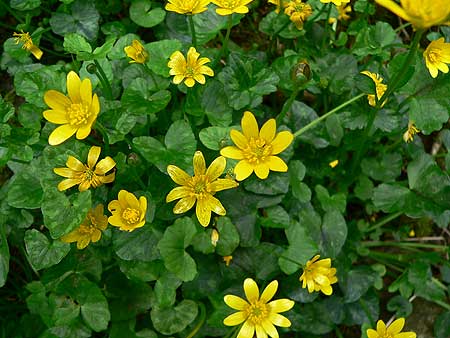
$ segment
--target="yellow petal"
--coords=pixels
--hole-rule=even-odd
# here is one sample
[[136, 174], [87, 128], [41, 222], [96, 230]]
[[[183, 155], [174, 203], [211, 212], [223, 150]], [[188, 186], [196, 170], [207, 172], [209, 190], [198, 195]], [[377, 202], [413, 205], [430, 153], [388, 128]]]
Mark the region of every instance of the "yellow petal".
[[[230, 15], [234, 12], [233, 11], [229, 9], [219, 8], [217, 8], [216, 11], [216, 13], [223, 16]], [[240, 335], [237, 337], [241, 337]]]
[[40, 50], [37, 46], [33, 45], [29, 48], [29, 50], [36, 58], [36, 59], [40, 60], [43, 54], [42, 50]]
[[68, 121], [66, 116], [66, 112], [62, 110], [56, 110], [52, 109], [54, 110], [47, 110], [43, 112], [43, 115], [45, 119], [52, 123], [57, 124], [66, 124], [70, 121]]
[[78, 129], [76, 134], [76, 138], [79, 140], [80, 140], [84, 139], [88, 137], [91, 131], [91, 125], [88, 124]]
[[259, 136], [266, 141], [266, 143], [270, 144], [273, 140], [275, 136], [276, 132], [276, 123], [275, 119], [269, 119], [261, 128]]
[[173, 209], [173, 212], [176, 214], [180, 214], [185, 212], [191, 209], [194, 205], [196, 201], [196, 199], [193, 195], [192, 197], [186, 197], [179, 200], [176, 204]]
[[255, 173], [256, 174], [258, 178], [263, 179], [267, 179], [267, 178], [269, 174], [269, 167], [267, 163], [261, 163], [257, 165], [256, 165], [254, 169]]
[[402, 18], [407, 21], [411, 21], [411, 19], [404, 9], [392, 0], [375, 0], [378, 4], [386, 8], [398, 16]]
[[230, 307], [233, 309], [238, 310], [243, 310], [249, 305], [245, 300], [240, 297], [233, 295], [226, 295], [224, 298], [224, 302]]
[[405, 332], [397, 334], [396, 334], [394, 338], [416, 338], [416, 333], [412, 332]]
[[166, 202], [168, 203], [174, 201], [174, 200], [184, 198], [189, 196], [191, 192], [191, 191], [184, 186], [180, 186], [173, 189], [172, 189], [166, 197]]
[[254, 168], [250, 163], [245, 160], [241, 160], [235, 167], [234, 170], [235, 175], [236, 173], [236, 179], [239, 181], [241, 181], [249, 177], [252, 173], [254, 169]]
[[234, 180], [225, 178], [226, 179], [218, 179], [213, 182], [209, 184], [209, 187], [212, 192], [216, 192], [220, 191], [237, 187], [239, 184], [235, 181]]
[[110, 224], [117, 227], [121, 227], [125, 225], [121, 217], [117, 214], [113, 214], [113, 215], [108, 217], [108, 220], [109, 224]]
[[241, 124], [242, 130], [246, 138], [249, 139], [252, 137], [256, 139], [259, 135], [259, 131], [257, 122], [255, 117], [250, 111], [246, 111], [241, 121]]
[[125, 190], [120, 190], [118, 194], [118, 199], [121, 209], [127, 209], [125, 208], [129, 207], [127, 200], [127, 196], [129, 193]]
[[201, 84], [205, 84], [206, 83], [206, 79], [204, 75], [200, 74], [194, 74], [193, 76], [194, 80]]
[[247, 300], [251, 303], [252, 303], [256, 302], [259, 298], [259, 289], [256, 283], [253, 279], [247, 277], [244, 281], [244, 290]]
[[281, 327], [289, 327], [291, 326], [291, 322], [285, 317], [284, 316], [277, 313], [270, 313], [269, 318], [270, 321], [275, 325]]
[[253, 338], [255, 330], [255, 326], [248, 320], [246, 321], [245, 321], [241, 328], [237, 337], [238, 338]]
[[277, 280], [274, 280], [266, 287], [261, 295], [260, 300], [266, 303], [272, 299], [276, 292], [278, 287], [278, 283]]
[[288, 131], [281, 131], [281, 132], [277, 134], [275, 138], [271, 144], [273, 148], [272, 149], [272, 155], [276, 155], [280, 153], [286, 149], [292, 142], [294, 138], [292, 133]]
[[173, 165], [169, 165], [167, 168], [167, 171], [172, 180], [179, 185], [187, 185], [189, 181], [191, 178], [185, 171]]
[[66, 108], [71, 105], [71, 102], [69, 98], [68, 98], [63, 94], [57, 91], [53, 90], [48, 90], [44, 95], [44, 100], [47, 105], [51, 108], [55, 110], [62, 111], [66, 111]]
[[76, 178], [77, 176], [77, 172], [74, 172], [72, 169], [68, 168], [54, 168], [53, 170], [55, 174], [56, 174], [63, 177], [68, 178]]
[[209, 178], [210, 182], [212, 182], [222, 175], [225, 169], [226, 165], [226, 160], [223, 156], [219, 156], [211, 163], [206, 172], [206, 176]]
[[74, 71], [70, 71], [67, 75], [67, 90], [70, 98], [73, 103], [81, 103], [80, 89], [81, 85], [81, 81], [79, 77]]
[[240, 311], [227, 316], [223, 321], [223, 324], [227, 326], [233, 326], [238, 325], [245, 321], [247, 317], [246, 316], [244, 312]]
[[136, 196], [132, 193], [127, 192], [127, 193], [125, 196], [126, 201], [129, 207], [133, 209], [140, 210], [140, 205], [138, 200]]
[[116, 163], [111, 157], [107, 156], [107, 157], [103, 159], [98, 162], [95, 168], [95, 174], [100, 175], [104, 175], [109, 171], [115, 167]]
[[379, 338], [379, 337], [378, 333], [374, 330], [373, 329], [369, 329], [366, 331], [368, 338]]
[[190, 88], [194, 86], [195, 84], [195, 80], [191, 77], [187, 77], [184, 82], [186, 86]]
[[78, 184], [80, 184], [81, 180], [79, 179], [65, 179], [59, 183], [57, 187], [59, 191], [63, 191], [68, 189]]
[[285, 298], [283, 299], [278, 299], [273, 301], [269, 303], [268, 304], [273, 312], [277, 313], [282, 312], [288, 311], [289, 310], [294, 306], [295, 302], [291, 300]]
[[116, 212], [120, 213], [122, 212], [122, 208], [118, 200], [114, 200], [110, 202], [109, 202], [108, 206], [108, 210], [112, 213], [118, 211]]
[[203, 198], [206, 200], [206, 201], [208, 208], [213, 212], [219, 215], [223, 216], [226, 214], [226, 210], [218, 199], [211, 195], [209, 195]]
[[221, 149], [220, 152], [221, 155], [228, 158], [240, 160], [244, 158], [244, 154], [243, 153], [239, 148], [232, 146], [228, 146], [226, 147]]
[[88, 180], [84, 180], [86, 181], [81, 181], [81, 182], [78, 188], [80, 192], [82, 192], [88, 190], [91, 186], [91, 182]]
[[234, 129], [233, 128], [230, 132], [230, 136], [235, 145], [239, 148], [243, 150], [247, 148], [248, 146], [248, 141], [245, 135], [240, 132]]
[[325, 295], [330, 296], [332, 293], [332, 287], [329, 285], [320, 285], [320, 289]]
[[274, 325], [267, 319], [262, 321], [262, 326], [268, 335], [273, 338], [279, 338], [278, 332], [277, 331]]
[[140, 217], [140, 221], [143, 221], [145, 225], [145, 220], [147, 208], [147, 200], [145, 196], [141, 196], [139, 199], [139, 209], [141, 213]]
[[386, 327], [385, 323], [382, 320], [378, 320], [377, 323], [377, 331], [379, 335], [384, 336], [386, 333]]
[[195, 176], [204, 175], [206, 171], [206, 166], [204, 157], [201, 151], [196, 151], [194, 155], [193, 160], [194, 174]]
[[97, 116], [100, 111], [100, 107], [99, 100], [97, 94], [94, 94], [92, 99], [92, 103], [90, 109], [90, 110], [93, 115], [92, 114], [92, 119], [96, 119]]
[[185, 76], [183, 75], [176, 75], [175, 77], [174, 75], [173, 82], [175, 84], [179, 84], [184, 80]]
[[268, 336], [264, 329], [261, 325], [255, 325], [256, 337], [257, 338], [268, 338]]
[[101, 237], [101, 231], [97, 230], [94, 230], [91, 236], [91, 241], [94, 243], [99, 241]]
[[97, 146], [92, 146], [89, 151], [88, 156], [88, 161], [87, 159], [88, 164], [88, 167], [92, 170], [94, 169], [95, 165], [97, 162], [101, 152], [101, 148]]
[[50, 135], [48, 140], [49, 144], [53, 146], [58, 145], [62, 143], [74, 135], [77, 130], [76, 128], [68, 124], [64, 124], [64, 125], [57, 127]]
[[69, 155], [66, 162], [66, 166], [74, 171], [80, 172], [84, 172], [85, 170], [86, 169], [84, 164], [76, 158], [70, 155]]
[[197, 218], [199, 222], [203, 227], [207, 227], [209, 225], [211, 217], [211, 209], [209, 203], [208, 204], [209, 200], [210, 199], [204, 198], [197, 200], [196, 211]]
[[269, 166], [270, 170], [280, 172], [285, 172], [288, 170], [288, 166], [286, 164], [282, 159], [277, 156], [270, 156], [269, 161]]
[[92, 86], [91, 82], [89, 78], [85, 78], [81, 83], [80, 88], [80, 94], [81, 100], [86, 106], [90, 106], [92, 102]]
[[400, 333], [403, 328], [405, 323], [405, 319], [403, 318], [399, 318], [393, 322], [387, 329], [388, 334], [395, 335], [399, 333]]

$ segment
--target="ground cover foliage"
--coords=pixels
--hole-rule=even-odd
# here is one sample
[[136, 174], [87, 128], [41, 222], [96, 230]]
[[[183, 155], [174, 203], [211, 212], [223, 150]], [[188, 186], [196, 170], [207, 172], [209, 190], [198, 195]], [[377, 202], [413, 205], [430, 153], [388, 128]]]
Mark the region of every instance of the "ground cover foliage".
[[[13, 0], [0, 2], [0, 30], [2, 39], [0, 101], [0, 331], [1, 337], [268, 337], [384, 337], [384, 323], [391, 324], [386, 332], [394, 337], [450, 337], [450, 266], [449, 262], [450, 182], [450, 134], [448, 127], [450, 108], [450, 78], [446, 64], [450, 62], [449, 5], [444, 1], [401, 0], [402, 11], [383, 0], [384, 7], [370, 0], [332, 1], [250, 1], [50, 0]], [[422, 331], [412, 318], [421, 299], [426, 308], [436, 307], [431, 326]]]

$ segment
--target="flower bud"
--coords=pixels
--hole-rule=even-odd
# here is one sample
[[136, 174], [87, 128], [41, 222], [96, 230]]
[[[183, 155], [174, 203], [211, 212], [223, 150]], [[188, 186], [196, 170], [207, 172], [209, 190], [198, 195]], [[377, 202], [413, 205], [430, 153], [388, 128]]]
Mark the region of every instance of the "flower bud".
[[307, 61], [306, 60], [302, 60], [292, 67], [291, 72], [291, 79], [297, 84], [301, 85], [305, 84], [310, 81], [311, 77], [311, 70], [309, 65]]

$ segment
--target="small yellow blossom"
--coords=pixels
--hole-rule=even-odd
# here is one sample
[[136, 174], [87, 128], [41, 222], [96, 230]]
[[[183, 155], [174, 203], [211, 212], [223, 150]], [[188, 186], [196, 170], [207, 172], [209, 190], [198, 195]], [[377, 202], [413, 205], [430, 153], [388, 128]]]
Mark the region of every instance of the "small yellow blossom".
[[408, 124], [408, 128], [406, 132], [403, 135], [403, 140], [408, 143], [413, 141], [414, 137], [414, 135], [420, 132], [420, 130], [419, 129], [415, 127], [414, 123], [410, 121]]
[[108, 222], [108, 218], [104, 214], [104, 207], [101, 203], [93, 209], [89, 210], [88, 214], [80, 226], [76, 229], [68, 234], [61, 237], [61, 241], [68, 243], [77, 242], [77, 249], [83, 249], [88, 246], [90, 242], [94, 243], [100, 240], [101, 236], [101, 232], [107, 228]]
[[249, 12], [247, 5], [253, 1], [254, 0], [212, 0], [211, 2], [219, 7], [216, 9], [216, 13], [223, 16], [230, 15], [234, 13], [244, 14]]
[[207, 6], [210, 4], [211, 0], [169, 0], [165, 7], [166, 11], [172, 11], [181, 14], [192, 15], [201, 13], [207, 10]]
[[230, 315], [224, 319], [223, 324], [229, 326], [235, 326], [243, 323], [238, 334], [237, 338], [253, 338], [256, 332], [256, 337], [265, 337], [269, 336], [273, 338], [280, 337], [275, 326], [284, 327], [290, 327], [291, 323], [288, 319], [279, 313], [290, 310], [295, 305], [294, 301], [285, 298], [271, 301], [277, 290], [279, 283], [275, 280], [268, 285], [260, 295], [258, 286], [253, 279], [247, 278], [244, 282], [244, 290], [247, 301], [235, 295], [226, 295], [223, 300], [229, 307], [239, 311]]
[[76, 158], [69, 155], [66, 163], [67, 167], [63, 168], [53, 168], [54, 173], [66, 178], [58, 184], [58, 191], [64, 191], [76, 185], [79, 185], [79, 191], [87, 191], [91, 186], [95, 188], [104, 184], [113, 182], [115, 178], [115, 171], [107, 175], [105, 174], [113, 169], [116, 164], [112, 158], [108, 156], [97, 163], [102, 148], [93, 145], [90, 149], [88, 154], [87, 165], [84, 164]]
[[180, 214], [190, 210], [196, 203], [196, 214], [200, 224], [205, 227], [209, 225], [212, 212], [222, 216], [226, 215], [226, 210], [218, 199], [213, 196], [216, 192], [237, 187], [238, 183], [231, 179], [227, 178], [219, 178], [224, 172], [226, 165], [226, 159], [221, 156], [215, 159], [207, 169], [204, 157], [201, 151], [197, 151], [193, 158], [194, 176], [190, 176], [183, 170], [173, 165], [167, 166], [167, 171], [172, 180], [180, 186], [175, 188], [170, 191], [166, 198], [166, 202], [171, 202], [175, 200], [180, 199], [173, 208], [174, 214]]
[[416, 333], [412, 332], [405, 332], [401, 333], [405, 323], [405, 318], [400, 318], [396, 320], [391, 324], [387, 328], [383, 320], [378, 320], [376, 330], [372, 329], [367, 329], [367, 334], [368, 338], [416, 338]]
[[285, 13], [289, 16], [291, 21], [295, 24], [296, 28], [300, 30], [303, 29], [303, 24], [312, 13], [312, 8], [309, 4], [301, 2], [303, 0], [294, 0], [287, 3], [285, 7]]
[[411, 22], [414, 27], [418, 29], [427, 29], [436, 25], [444, 24], [449, 20], [450, 14], [450, 8], [448, 0], [400, 0], [401, 6], [399, 6], [394, 0], [374, 0], [380, 5], [386, 8], [398, 16], [407, 21]]
[[326, 295], [331, 295], [333, 290], [331, 285], [338, 281], [336, 275], [336, 269], [331, 267], [331, 258], [323, 259], [319, 260], [320, 256], [321, 255], [317, 255], [307, 262], [303, 273], [299, 279], [302, 283], [302, 288], [308, 288], [308, 292], [311, 293], [315, 291], [322, 291]]
[[352, 9], [350, 5], [342, 4], [344, 5], [338, 6], [337, 7], [338, 13], [338, 17], [337, 18], [331, 17], [329, 19], [329, 23], [332, 24], [339, 20], [340, 21], [348, 21], [346, 20], [350, 19], [350, 15], [349, 14], [347, 14], [352, 12]]
[[40, 50], [38, 46], [34, 45], [34, 44], [30, 35], [27, 31], [25, 34], [22, 30], [20, 34], [15, 32], [13, 34], [15, 41], [16, 44], [23, 43], [23, 44], [22, 48], [32, 53], [36, 58], [36, 59], [40, 60], [43, 54], [42, 50]]
[[335, 161], [331, 161], [329, 164], [329, 165], [331, 168], [335, 168], [339, 163], [339, 160], [333, 160]]
[[435, 78], [438, 76], [438, 71], [445, 73], [449, 73], [449, 69], [448, 65], [450, 62], [450, 43], [446, 43], [443, 37], [431, 42], [426, 49], [423, 54], [425, 61], [427, 67], [432, 77]]
[[76, 133], [76, 139], [86, 139], [91, 131], [92, 126], [96, 119], [100, 110], [99, 100], [96, 94], [92, 95], [92, 85], [90, 79], [86, 78], [82, 82], [76, 72], [70, 71], [67, 76], [67, 85], [68, 97], [58, 91], [54, 90], [47, 91], [44, 95], [44, 102], [52, 109], [44, 111], [43, 115], [49, 122], [63, 125], [56, 128], [50, 135], [48, 140], [50, 145], [58, 145], [65, 141]]
[[415, 237], [416, 234], [415, 233], [414, 229], [411, 229], [408, 235], [410, 237]]
[[[387, 85], [382, 83], [383, 79], [379, 74], [374, 73], [367, 71], [362, 71], [361, 73], [371, 78], [375, 84], [376, 90], [377, 99], [375, 99], [375, 94], [369, 94], [368, 97], [368, 101], [369, 105], [375, 107], [376, 105], [377, 100], [381, 99], [381, 98], [387, 89]], [[383, 102], [382, 107], [386, 103], [386, 102], [387, 101]]]
[[193, 87], [196, 81], [201, 84], [205, 84], [205, 75], [214, 76], [213, 70], [205, 64], [210, 62], [210, 59], [206, 57], [199, 58], [200, 54], [196, 50], [194, 47], [191, 47], [187, 54], [187, 60], [181, 52], [177, 51], [172, 54], [168, 63], [168, 67], [170, 68], [170, 75], [174, 75], [173, 82], [175, 84], [179, 84], [184, 80], [185, 85], [189, 87]]
[[223, 259], [224, 263], [225, 261], [226, 266], [229, 266], [233, 258], [233, 256], [231, 255], [227, 255], [229, 256], [224, 256]]
[[124, 50], [127, 56], [132, 59], [129, 63], [136, 63], [143, 64], [147, 62], [148, 60], [148, 53], [145, 49], [141, 42], [137, 40], [133, 40], [131, 45], [129, 46], [124, 47]]
[[211, 235], [211, 242], [214, 247], [216, 247], [217, 243], [219, 240], [219, 234], [217, 230], [215, 229], [213, 229]]
[[248, 177], [254, 172], [261, 179], [267, 179], [270, 170], [280, 172], [285, 172], [289, 169], [286, 164], [280, 157], [276, 156], [286, 149], [294, 139], [293, 134], [289, 131], [282, 131], [276, 134], [276, 123], [275, 119], [271, 119], [266, 122], [259, 131], [258, 124], [252, 112], [246, 111], [241, 121], [242, 133], [237, 130], [231, 130], [230, 137], [236, 146], [229, 146], [221, 149], [221, 155], [232, 159], [240, 160], [236, 166], [234, 172], [238, 181], [242, 181]]
[[136, 229], [144, 226], [146, 221], [145, 220], [147, 208], [147, 200], [145, 196], [141, 196], [138, 201], [135, 195], [125, 190], [120, 190], [118, 196], [118, 200], [111, 201], [108, 205], [108, 209], [113, 215], [108, 217], [108, 222], [112, 225], [117, 227], [121, 230], [131, 232]]
[[337, 6], [341, 6], [345, 4], [347, 4], [351, 1], [349, 0], [320, 0], [321, 3], [325, 3], [326, 4], [331, 2], [332, 3]]

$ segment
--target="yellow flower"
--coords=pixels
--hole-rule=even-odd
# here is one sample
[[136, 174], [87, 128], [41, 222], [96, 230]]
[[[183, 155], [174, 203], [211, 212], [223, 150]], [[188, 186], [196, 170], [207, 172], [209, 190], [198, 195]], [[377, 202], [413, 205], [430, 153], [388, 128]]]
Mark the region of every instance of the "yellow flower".
[[346, 4], [350, 2], [350, 0], [320, 0], [321, 3], [330, 3], [330, 2], [337, 6], [342, 6], [340, 5]]
[[194, 176], [190, 176], [183, 170], [173, 165], [167, 166], [167, 171], [172, 180], [180, 186], [175, 188], [170, 191], [166, 198], [166, 202], [171, 202], [175, 200], [180, 199], [173, 208], [174, 214], [181, 214], [191, 209], [197, 201], [196, 214], [200, 224], [206, 228], [210, 222], [212, 212], [222, 216], [226, 215], [226, 210], [218, 199], [213, 196], [216, 192], [237, 187], [238, 183], [231, 179], [227, 178], [219, 178], [224, 172], [226, 165], [226, 159], [221, 156], [215, 159], [207, 169], [204, 157], [201, 151], [196, 151], [193, 158]]
[[211, 2], [219, 7], [216, 9], [216, 13], [223, 16], [230, 15], [234, 13], [244, 14], [249, 12], [247, 5], [253, 1], [254, 0], [212, 0]]
[[170, 57], [170, 61], [168, 62], [168, 66], [170, 69], [170, 75], [174, 75], [173, 82], [175, 84], [179, 84], [184, 80], [185, 85], [189, 87], [193, 87], [196, 81], [201, 84], [205, 84], [205, 75], [214, 76], [213, 70], [209, 67], [204, 65], [209, 62], [210, 62], [210, 58], [203, 57], [199, 59], [199, 54], [194, 47], [191, 47], [187, 54], [187, 61], [183, 54], [179, 51], [174, 52]]
[[213, 229], [211, 235], [211, 242], [214, 247], [216, 247], [217, 243], [219, 240], [219, 234], [217, 230], [215, 229]]
[[147, 207], [147, 200], [145, 196], [141, 196], [138, 201], [135, 195], [125, 190], [120, 190], [118, 196], [118, 200], [111, 201], [108, 205], [108, 209], [113, 215], [108, 217], [108, 222], [112, 225], [117, 227], [121, 230], [130, 232], [145, 225], [145, 219]]
[[401, 333], [405, 323], [405, 318], [400, 318], [396, 320], [391, 324], [387, 328], [383, 320], [378, 320], [376, 330], [370, 329], [367, 330], [367, 334], [368, 338], [416, 338], [416, 333], [412, 332], [405, 332]]
[[242, 181], [248, 177], [254, 172], [261, 179], [266, 179], [271, 171], [286, 172], [288, 168], [285, 162], [277, 156], [289, 146], [294, 138], [292, 133], [288, 131], [282, 131], [276, 134], [276, 123], [275, 119], [271, 119], [266, 122], [259, 131], [257, 122], [252, 112], [246, 111], [241, 121], [242, 133], [233, 129], [230, 133], [230, 137], [236, 146], [230, 146], [223, 148], [220, 152], [222, 156], [233, 159], [240, 160], [236, 166], [234, 172], [238, 181]]
[[92, 126], [95, 121], [100, 110], [99, 100], [96, 94], [92, 95], [92, 85], [90, 79], [86, 78], [82, 82], [76, 72], [70, 71], [67, 76], [67, 85], [68, 97], [58, 91], [52, 90], [47, 91], [44, 95], [44, 102], [52, 109], [44, 111], [43, 115], [49, 122], [63, 125], [56, 128], [49, 136], [49, 145], [58, 145], [65, 141], [76, 133], [76, 139], [86, 139], [91, 131]]
[[256, 331], [256, 336], [260, 338], [269, 336], [274, 338], [279, 336], [277, 330], [274, 325], [282, 327], [290, 327], [291, 323], [288, 319], [278, 313], [290, 310], [294, 305], [294, 301], [287, 299], [281, 299], [270, 301], [276, 293], [278, 287], [278, 283], [275, 279], [265, 288], [260, 296], [259, 289], [255, 281], [248, 277], [244, 282], [244, 289], [247, 301], [235, 295], [226, 295], [224, 298], [225, 303], [231, 308], [239, 311], [232, 314], [225, 318], [223, 324], [229, 326], [235, 326], [244, 323], [241, 328], [237, 338], [253, 338]]
[[419, 129], [415, 127], [414, 123], [410, 121], [408, 124], [408, 128], [406, 132], [403, 135], [403, 140], [408, 143], [413, 141], [414, 137], [414, 135], [420, 132], [420, 130]]
[[142, 44], [137, 40], [133, 40], [131, 46], [127, 46], [123, 48], [127, 56], [132, 59], [129, 63], [136, 63], [143, 64], [147, 62], [148, 60], [148, 53], [144, 48]]
[[[387, 89], [387, 85], [382, 83], [383, 79], [379, 74], [374, 73], [367, 71], [362, 71], [361, 73], [371, 78], [375, 84], [376, 90], [377, 99], [375, 99], [375, 94], [369, 94], [368, 97], [368, 102], [370, 106], [376, 106], [376, 101], [380, 99], [383, 95]], [[387, 101], [383, 102], [382, 107], [386, 102]]]
[[335, 168], [339, 163], [339, 160], [335, 160], [331, 162], [330, 161], [329, 165], [331, 168]]
[[342, 20], [346, 21], [346, 20], [350, 19], [350, 15], [346, 14], [352, 12], [352, 9], [350, 5], [342, 4], [344, 5], [338, 6], [337, 5], [338, 15], [337, 19], [333, 17], [330, 17], [329, 20], [330, 25], [338, 20]]
[[326, 295], [331, 295], [333, 290], [331, 285], [338, 281], [336, 275], [336, 269], [331, 267], [331, 258], [323, 259], [319, 260], [320, 256], [321, 255], [317, 255], [307, 262], [303, 273], [300, 277], [299, 280], [303, 282], [302, 284], [302, 288], [308, 288], [308, 292], [311, 293], [315, 291], [322, 291]]
[[307, 19], [312, 13], [312, 7], [308, 4], [304, 3], [300, 0], [293, 0], [295, 1], [291, 1], [286, 5], [285, 12], [290, 18], [291, 21], [295, 24], [297, 29], [302, 29], [304, 23]]
[[166, 10], [175, 12], [180, 14], [184, 14], [191, 15], [201, 13], [207, 10], [207, 7], [211, 1], [209, 0], [169, 0], [165, 7]]
[[448, 73], [450, 68], [446, 65], [450, 63], [450, 43], [445, 43], [445, 39], [443, 37], [431, 42], [426, 49], [423, 54], [425, 61], [427, 67], [432, 77], [435, 78], [438, 76], [438, 72], [439, 70], [444, 73]]
[[224, 256], [223, 259], [224, 263], [225, 261], [226, 266], [229, 266], [233, 258], [233, 256], [231, 255], [227, 255], [229, 256]]
[[106, 173], [113, 169], [116, 164], [112, 158], [108, 156], [97, 163], [101, 150], [101, 148], [97, 146], [92, 146], [88, 152], [87, 166], [73, 156], [69, 156], [66, 163], [67, 167], [63, 168], [54, 168], [53, 171], [58, 175], [67, 178], [58, 184], [58, 191], [64, 191], [76, 185], [79, 185], [79, 191], [83, 191], [88, 190], [91, 186], [95, 188], [104, 184], [113, 182], [115, 178], [115, 174], [114, 172], [108, 175]]
[[386, 8], [398, 16], [407, 21], [411, 22], [414, 27], [420, 29], [426, 29], [433, 26], [443, 24], [449, 19], [450, 13], [450, 8], [448, 0], [400, 0], [401, 6], [399, 6], [394, 0], [374, 0], [380, 5]]
[[95, 209], [91, 209], [82, 223], [78, 228], [68, 234], [61, 237], [61, 241], [68, 243], [77, 242], [77, 249], [83, 249], [88, 246], [90, 242], [94, 243], [100, 240], [101, 236], [101, 232], [107, 228], [108, 222], [108, 218], [104, 214], [104, 208], [102, 204], [99, 204]]
[[22, 48], [25, 49], [33, 54], [36, 58], [36, 59], [40, 60], [43, 54], [42, 50], [40, 50], [37, 46], [33, 44], [32, 38], [28, 32], [24, 33], [22, 29], [21, 33], [18, 33], [14, 32], [13, 34], [15, 41], [16, 44], [23, 43], [23, 44]]

